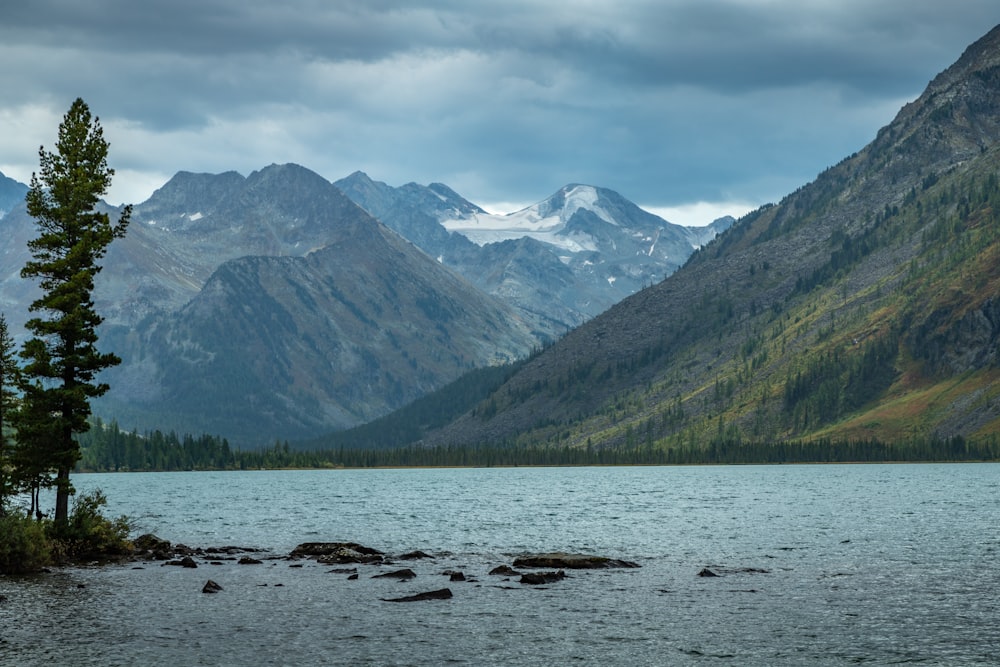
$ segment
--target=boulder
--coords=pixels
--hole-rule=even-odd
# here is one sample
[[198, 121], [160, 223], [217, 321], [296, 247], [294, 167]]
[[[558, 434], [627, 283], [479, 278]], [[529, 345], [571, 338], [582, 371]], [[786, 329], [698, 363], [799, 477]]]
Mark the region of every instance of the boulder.
[[432, 558], [432, 556], [420, 550], [416, 550], [399, 556], [399, 559], [405, 560], [409, 560], [422, 559]]
[[698, 572], [697, 576], [702, 577], [718, 577], [719, 575], [713, 571], [707, 568], [703, 568], [702, 570]]
[[171, 547], [171, 543], [152, 534], [143, 534], [133, 540], [133, 544], [137, 552], [152, 551], [170, 551]]
[[217, 583], [212, 580], [208, 580], [203, 587], [202, 592], [208, 594], [213, 594], [222, 591], [223, 587]]
[[496, 576], [508, 576], [512, 577], [517, 576], [521, 576], [521, 573], [506, 565], [501, 565], [491, 570], [488, 574]]
[[290, 554], [290, 558], [306, 557], [315, 558], [318, 562], [326, 564], [359, 563], [381, 563], [384, 559], [384, 553], [375, 549], [355, 543], [345, 542], [337, 542], [333, 543], [304, 543], [296, 547]]
[[186, 556], [181, 559], [177, 560], [172, 560], [164, 562], [162, 566], [177, 566], [194, 569], [198, 567], [196, 562], [190, 556]]
[[134, 552], [134, 556], [138, 558], [144, 558], [154, 560], [169, 560], [173, 553], [171, 543], [152, 534], [143, 534], [133, 540]]
[[383, 601], [392, 602], [411, 602], [429, 600], [451, 599], [453, 595], [450, 589], [446, 588], [438, 590], [421, 593], [414, 595], [387, 599], [383, 597]]
[[566, 577], [565, 572], [561, 570], [557, 571], [536, 573], [524, 573], [518, 583], [533, 585], [541, 585], [558, 581]]
[[412, 570], [407, 568], [394, 571], [373, 575], [373, 578], [393, 578], [403, 580], [410, 579], [416, 577], [416, 573]]
[[572, 554], [557, 552], [550, 553], [527, 555], [516, 559], [513, 564], [515, 568], [544, 568], [577, 569], [630, 568], [636, 568], [640, 567], [637, 563], [600, 556], [581, 554]]
[[236, 563], [240, 565], [245, 565], [262, 564], [262, 561], [251, 557], [243, 556]]

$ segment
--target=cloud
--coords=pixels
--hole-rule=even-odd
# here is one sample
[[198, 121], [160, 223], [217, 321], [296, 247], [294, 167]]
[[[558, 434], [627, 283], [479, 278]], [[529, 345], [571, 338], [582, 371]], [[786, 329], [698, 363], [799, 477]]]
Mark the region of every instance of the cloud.
[[761, 203], [775, 200], [867, 143], [898, 109], [1000, 19], [995, 1], [845, 0], [802, 3], [785, 0], [571, 0], [560, 3], [525, 0], [342, 1], [316, 0], [153, 0], [140, 3], [123, 0], [37, 0], [0, 9], [0, 58], [9, 65], [0, 74], [0, 170], [22, 181], [37, 166], [37, 145], [52, 146], [59, 118], [75, 97], [82, 96], [103, 122], [117, 173], [110, 199], [141, 200], [177, 170], [248, 172], [274, 162], [297, 161], [333, 181], [359, 168], [388, 183], [444, 181], [472, 201], [538, 201], [570, 181], [612, 187], [636, 202], [653, 207], [724, 201]]

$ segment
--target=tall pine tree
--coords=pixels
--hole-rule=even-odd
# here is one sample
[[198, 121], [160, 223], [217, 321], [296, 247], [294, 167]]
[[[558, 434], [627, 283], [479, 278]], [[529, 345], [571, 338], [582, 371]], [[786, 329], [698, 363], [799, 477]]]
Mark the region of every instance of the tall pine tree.
[[114, 239], [125, 235], [132, 207], [125, 206], [116, 224], [112, 224], [107, 213], [96, 211], [99, 198], [108, 191], [114, 171], [107, 164], [108, 145], [99, 122], [82, 99], [76, 99], [60, 124], [55, 153], [40, 148], [40, 173], [33, 174], [26, 200], [28, 214], [36, 219], [39, 235], [27, 244], [33, 256], [22, 269], [21, 277], [38, 279], [44, 295], [30, 306], [37, 315], [25, 324], [32, 336], [24, 345], [20, 355], [26, 360], [22, 417], [18, 422], [19, 447], [27, 458], [55, 473], [56, 501], [55, 524], [64, 525], [68, 517], [68, 499], [73, 490], [68, 476], [81, 454], [74, 435], [87, 430], [91, 399], [107, 392], [108, 385], [94, 381], [99, 370], [121, 363], [117, 355], [98, 352], [96, 328], [103, 320], [95, 311], [92, 295], [95, 275], [101, 270], [99, 262]]
[[9, 331], [5, 316], [0, 312], [0, 517], [5, 514], [8, 500], [15, 491], [15, 471], [11, 457], [12, 453], [7, 432], [12, 414], [17, 403], [17, 389], [20, 384], [20, 369], [15, 359], [15, 345]]

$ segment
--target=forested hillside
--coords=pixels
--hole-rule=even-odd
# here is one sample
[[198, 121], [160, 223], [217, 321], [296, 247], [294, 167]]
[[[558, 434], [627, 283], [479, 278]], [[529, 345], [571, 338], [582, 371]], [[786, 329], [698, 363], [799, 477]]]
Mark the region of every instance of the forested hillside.
[[423, 444], [460, 446], [480, 444], [590, 448], [640, 447], [677, 452], [724, 445], [802, 441], [835, 443], [866, 440], [893, 443], [960, 438], [990, 443], [1000, 430], [1000, 370], [996, 365], [1000, 330], [1000, 237], [1000, 186], [1000, 29], [994, 29], [938, 78], [866, 147], [779, 202], [753, 212], [695, 255], [678, 273], [626, 300], [575, 331], [525, 365], [491, 395], [453, 423], [424, 435]]

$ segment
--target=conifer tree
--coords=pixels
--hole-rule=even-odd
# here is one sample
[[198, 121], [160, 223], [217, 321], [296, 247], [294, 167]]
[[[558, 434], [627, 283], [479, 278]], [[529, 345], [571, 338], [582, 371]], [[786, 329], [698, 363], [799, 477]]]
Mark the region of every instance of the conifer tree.
[[7, 431], [10, 423], [10, 418], [15, 408], [17, 397], [17, 388], [20, 383], [20, 369], [15, 358], [15, 345], [9, 331], [5, 316], [0, 312], [0, 517], [6, 513], [6, 503], [15, 490], [15, 477]]
[[68, 517], [68, 499], [73, 490], [68, 475], [81, 454], [74, 435], [87, 430], [91, 399], [105, 393], [109, 385], [95, 382], [97, 372], [121, 362], [115, 354], [98, 352], [96, 328], [102, 320], [95, 310], [92, 295], [95, 275], [102, 269], [99, 263], [113, 239], [124, 236], [132, 208], [126, 205], [116, 224], [112, 224], [107, 213], [96, 211], [99, 198], [108, 191], [114, 171], [107, 164], [108, 143], [104, 140], [102, 128], [82, 99], [76, 99], [60, 124], [55, 153], [40, 148], [40, 173], [33, 174], [26, 198], [27, 212], [36, 219], [39, 235], [27, 244], [33, 256], [22, 269], [21, 277], [38, 279], [43, 295], [30, 306], [37, 315], [25, 324], [32, 337], [24, 345], [20, 355], [26, 360], [22, 418], [18, 421], [19, 446], [25, 458], [56, 473], [55, 524], [64, 525]]

